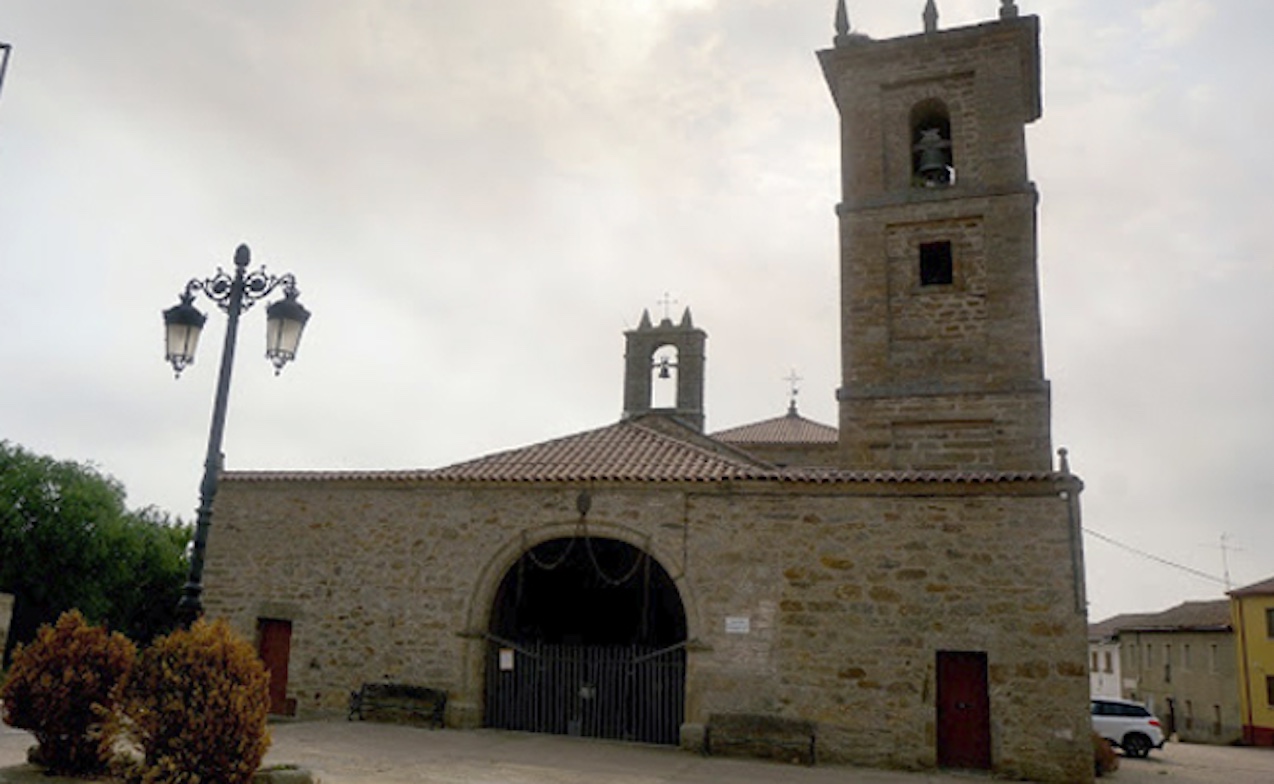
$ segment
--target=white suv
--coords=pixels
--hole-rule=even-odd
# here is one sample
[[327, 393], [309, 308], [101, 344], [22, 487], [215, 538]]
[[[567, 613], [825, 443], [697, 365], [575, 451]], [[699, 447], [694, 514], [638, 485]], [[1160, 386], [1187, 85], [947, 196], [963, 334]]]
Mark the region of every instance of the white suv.
[[1161, 749], [1165, 742], [1161, 722], [1142, 704], [1127, 700], [1109, 698], [1091, 699], [1092, 729], [1130, 757], [1146, 757], [1152, 749]]

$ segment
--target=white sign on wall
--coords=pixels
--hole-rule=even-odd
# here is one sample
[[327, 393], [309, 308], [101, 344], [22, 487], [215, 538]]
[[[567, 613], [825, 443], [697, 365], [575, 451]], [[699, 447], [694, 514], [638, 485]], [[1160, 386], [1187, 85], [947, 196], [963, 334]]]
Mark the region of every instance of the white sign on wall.
[[746, 616], [727, 616], [725, 619], [725, 632], [728, 634], [750, 634], [750, 618]]
[[499, 670], [507, 672], [514, 670], [514, 650], [510, 648], [501, 648], [499, 651]]

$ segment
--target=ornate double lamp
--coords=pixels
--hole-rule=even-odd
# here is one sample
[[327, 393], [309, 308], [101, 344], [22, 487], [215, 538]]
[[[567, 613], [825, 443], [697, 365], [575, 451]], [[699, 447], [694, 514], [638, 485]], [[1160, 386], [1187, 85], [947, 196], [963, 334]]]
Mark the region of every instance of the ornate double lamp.
[[302, 333], [311, 314], [299, 303], [295, 279], [290, 273], [279, 276], [268, 274], [264, 267], [249, 273], [250, 250], [241, 244], [235, 254], [233, 275], [220, 269], [212, 278], [192, 279], [181, 294], [179, 304], [162, 312], [166, 329], [165, 356], [178, 377], [194, 360], [199, 337], [207, 317], [193, 305], [196, 292], [202, 292], [228, 314], [228, 319], [200, 495], [189, 577], [179, 604], [179, 613], [187, 623], [202, 614], [202, 577], [206, 544], [221, 463], [221, 448], [237, 334], [239, 316], [259, 300], [280, 289], [284, 297], [267, 306], [266, 358], [274, 364], [276, 376], [285, 364], [295, 358]]
[[250, 273], [245, 270], [251, 257], [247, 245], [240, 245], [236, 252], [234, 276], [220, 269], [213, 277], [206, 279], [192, 279], [180, 297], [180, 303], [162, 312], [166, 328], [165, 357], [172, 365], [178, 377], [187, 366], [193, 363], [200, 334], [207, 317], [193, 305], [196, 291], [201, 291], [227, 313], [231, 323], [227, 336], [237, 332], [238, 317], [260, 299], [282, 287], [284, 298], [269, 305], [267, 311], [266, 358], [273, 362], [277, 375], [285, 364], [295, 358], [303, 330], [311, 314], [296, 300], [299, 294], [293, 274], [274, 276], [267, 273], [264, 267]]

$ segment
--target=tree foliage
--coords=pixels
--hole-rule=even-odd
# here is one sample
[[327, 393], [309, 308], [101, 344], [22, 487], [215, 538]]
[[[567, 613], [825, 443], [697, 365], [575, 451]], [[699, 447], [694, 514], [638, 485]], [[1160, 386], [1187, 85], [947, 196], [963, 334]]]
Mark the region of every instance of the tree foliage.
[[88, 618], [125, 632], [141, 642], [176, 626], [175, 606], [185, 572], [185, 549], [191, 530], [169, 520], [155, 509], [127, 510], [123, 485], [91, 465], [37, 455], [7, 441], [0, 441], [0, 591], [15, 594], [14, 614], [5, 648], [6, 663], [16, 643], [30, 641], [41, 624], [52, 622], [64, 611], [76, 607]]

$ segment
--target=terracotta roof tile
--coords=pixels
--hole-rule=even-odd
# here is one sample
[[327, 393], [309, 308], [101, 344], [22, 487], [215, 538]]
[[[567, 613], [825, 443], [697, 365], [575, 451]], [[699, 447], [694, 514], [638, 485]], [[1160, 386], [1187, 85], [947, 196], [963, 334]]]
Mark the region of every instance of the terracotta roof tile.
[[764, 477], [772, 474], [774, 470], [765, 464], [707, 449], [635, 422], [627, 421], [607, 427], [487, 456], [428, 472], [428, 478], [452, 480], [537, 481], [706, 481]]
[[713, 438], [731, 444], [832, 444], [838, 442], [838, 429], [800, 416], [792, 409], [786, 415], [767, 420], [723, 430], [712, 434]]

